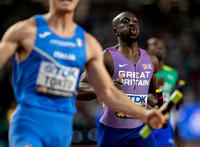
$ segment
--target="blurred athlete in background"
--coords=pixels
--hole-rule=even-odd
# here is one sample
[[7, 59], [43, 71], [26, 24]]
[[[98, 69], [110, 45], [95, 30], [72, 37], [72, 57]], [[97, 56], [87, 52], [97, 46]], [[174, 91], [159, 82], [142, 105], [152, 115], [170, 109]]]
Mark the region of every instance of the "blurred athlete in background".
[[73, 118], [73, 114], [76, 112], [75, 103], [80, 75], [85, 66], [88, 79], [94, 88], [98, 98], [113, 110], [122, 111], [139, 119], [146, 123], [149, 123], [151, 127], [156, 128], [160, 127], [164, 121], [163, 115], [156, 110], [149, 111], [133, 103], [130, 103], [127, 97], [112, 84], [111, 79], [107, 73], [103, 64], [103, 58], [101, 54], [102, 48], [98, 42], [94, 37], [87, 33], [78, 25], [74, 21], [74, 12], [79, 0], [49, 0], [49, 11], [47, 14], [34, 16], [26, 20], [18, 22], [9, 28], [4, 35], [0, 43], [0, 67], [2, 67], [9, 58], [15, 54], [15, 59], [13, 73], [13, 83], [15, 96], [18, 105], [11, 121], [9, 132], [9, 147], [15, 147], [30, 146], [37, 147], [48, 146], [65, 147], [69, 147], [71, 143]]
[[177, 125], [176, 123], [177, 131], [177, 135], [176, 146], [179, 147], [199, 147], [200, 145], [200, 122], [199, 124], [200, 117], [199, 119], [200, 113], [200, 103], [198, 102], [184, 102], [184, 103], [180, 108], [179, 114], [177, 118]]
[[[149, 56], [146, 51], [138, 47], [139, 25], [137, 17], [133, 13], [129, 12], [122, 12], [113, 19], [113, 31], [116, 36], [118, 41], [117, 45], [106, 49], [103, 53], [105, 66], [116, 86], [124, 92], [129, 98], [130, 103], [135, 103], [140, 106], [147, 108], [147, 96], [149, 91], [155, 94], [156, 84], [156, 75], [158, 68], [158, 59], [154, 56]], [[143, 126], [143, 122], [136, 118], [126, 114], [119, 111], [114, 111], [105, 104], [104, 113], [100, 120], [98, 128], [97, 137], [97, 146], [100, 147], [140, 147], [152, 147], [157, 146], [154, 137], [151, 135], [145, 140], [140, 137], [138, 133]], [[88, 100], [96, 97], [92, 88], [88, 83], [86, 79], [84, 73], [80, 85], [80, 91], [84, 92], [82, 98], [80, 93], [80, 98]], [[120, 80], [123, 84], [121, 86]]]
[[[178, 79], [178, 72], [174, 69], [173, 68], [166, 65], [165, 64], [165, 60], [166, 54], [167, 52], [166, 47], [162, 38], [158, 36], [151, 36], [147, 41], [147, 51], [150, 55], [154, 55], [158, 58], [159, 62], [159, 68], [157, 73], [158, 85], [161, 90], [162, 88], [163, 97], [163, 101], [168, 101], [172, 92], [176, 87], [176, 86]], [[168, 127], [165, 129], [153, 130], [152, 132], [155, 137], [157, 143], [159, 147], [168, 146], [174, 146], [174, 134], [172, 126], [170, 121], [169, 120], [167, 121]], [[170, 119], [172, 119], [173, 116], [170, 115]], [[170, 113], [171, 114], [174, 112]]]

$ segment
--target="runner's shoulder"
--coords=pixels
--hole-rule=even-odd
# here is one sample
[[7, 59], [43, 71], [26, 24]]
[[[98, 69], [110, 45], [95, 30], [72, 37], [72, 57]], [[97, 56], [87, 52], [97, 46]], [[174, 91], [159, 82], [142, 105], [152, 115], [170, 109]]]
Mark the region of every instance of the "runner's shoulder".
[[176, 75], [178, 75], [178, 71], [176, 70], [172, 67], [165, 65], [163, 65], [163, 69], [166, 71], [168, 71]]
[[157, 57], [154, 55], [149, 55], [151, 61], [154, 67], [154, 72], [157, 72], [158, 70], [159, 65], [159, 61]]
[[163, 65], [163, 69], [170, 71], [178, 72], [174, 69], [174, 68], [167, 65]]
[[13, 29], [14, 32], [22, 32], [31, 31], [31, 29], [36, 28], [35, 22], [34, 18], [31, 17], [31, 18], [25, 20], [19, 21], [11, 26], [10, 28]]
[[34, 30], [34, 33], [36, 29], [35, 24], [35, 22], [33, 18], [29, 18], [31, 19], [28, 19], [16, 22], [16, 23], [9, 27], [10, 28], [6, 31], [5, 35], [5, 39], [10, 40], [20, 40], [24, 38], [25, 36], [26, 38], [28, 34], [33, 33]]
[[111, 54], [108, 50], [109, 49], [104, 49], [103, 54], [104, 60], [104, 64], [111, 75], [113, 74], [114, 70], [114, 65], [113, 58]]

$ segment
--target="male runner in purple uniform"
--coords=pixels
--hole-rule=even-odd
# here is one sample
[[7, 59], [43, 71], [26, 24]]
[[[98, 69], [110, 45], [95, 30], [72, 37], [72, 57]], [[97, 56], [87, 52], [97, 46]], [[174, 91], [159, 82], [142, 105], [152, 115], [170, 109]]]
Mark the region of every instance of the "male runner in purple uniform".
[[130, 103], [127, 97], [112, 84], [111, 79], [106, 70], [103, 64], [103, 58], [101, 54], [102, 48], [96, 39], [92, 36], [84, 31], [80, 26], [75, 23], [73, 18], [75, 8], [80, 0], [49, 0], [49, 5], [50, 9], [48, 13], [43, 15], [38, 15], [17, 23], [7, 30], [0, 43], [0, 68], [12, 55], [16, 55], [14, 67], [13, 82], [15, 95], [18, 105], [12, 119], [9, 131], [9, 147], [22, 147], [26, 146], [39, 147], [48, 146], [65, 147], [69, 147], [71, 143], [72, 127], [73, 114], [76, 113], [75, 102], [80, 74], [85, 66], [88, 79], [94, 88], [99, 99], [112, 109], [124, 112], [141, 120], [154, 128], [160, 127], [165, 120], [164, 116], [156, 110], [149, 111], [133, 103]]
[[[154, 56], [149, 56], [145, 50], [139, 48], [137, 43], [139, 34], [139, 26], [137, 17], [133, 13], [129, 12], [122, 12], [113, 19], [113, 31], [116, 36], [118, 40], [118, 44], [107, 49], [103, 52], [104, 58], [104, 63], [109, 73], [112, 77], [113, 81], [118, 79], [122, 74], [122, 80], [123, 86], [122, 90], [129, 98], [130, 103], [135, 103], [142, 107], [147, 107], [147, 96], [150, 91], [153, 93], [156, 88], [156, 75], [158, 68], [158, 59]], [[140, 120], [125, 113], [121, 113], [120, 111], [112, 111], [105, 103], [104, 113], [100, 120], [98, 128], [97, 139], [97, 146], [101, 147], [152, 147], [156, 146], [155, 138], [151, 135], [146, 139], [142, 139], [139, 135], [139, 131], [143, 126], [143, 122]], [[95, 98], [92, 88], [88, 85], [84, 74], [80, 84], [80, 100], [83, 93], [82, 98], [90, 99]]]

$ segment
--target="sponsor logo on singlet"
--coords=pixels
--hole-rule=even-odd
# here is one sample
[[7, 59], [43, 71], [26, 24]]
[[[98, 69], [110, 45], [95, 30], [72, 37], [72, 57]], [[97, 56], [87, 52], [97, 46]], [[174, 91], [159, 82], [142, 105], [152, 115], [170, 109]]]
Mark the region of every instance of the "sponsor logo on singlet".
[[[125, 94], [130, 98], [131, 102], [133, 102], [139, 105], [140, 106], [147, 107], [147, 95], [141, 95], [129, 94]], [[132, 119], [130, 118], [135, 119], [133, 117], [126, 114], [122, 112], [116, 112], [116, 117], [123, 118], [127, 118]]]
[[70, 47], [74, 48], [77, 47], [76, 43], [68, 41], [59, 40], [53, 39], [51, 39], [50, 42], [50, 44], [53, 44], [64, 47]]
[[41, 33], [40, 32], [39, 37], [43, 39], [52, 34], [51, 33], [51, 32], [46, 31], [46, 32]]
[[131, 101], [138, 104], [138, 105], [146, 107], [147, 101], [147, 95], [139, 95], [127, 94], [128, 98], [129, 97]]
[[129, 65], [127, 64], [119, 64], [119, 67], [123, 67]]
[[50, 40], [50, 44], [53, 44], [64, 47], [72, 47], [70, 48], [82, 47], [83, 45], [83, 40], [79, 38], [76, 38], [75, 42], [69, 41], [65, 41], [56, 39], [52, 39]]
[[76, 67], [72, 67], [62, 66], [59, 67], [52, 63], [44, 61], [42, 61], [40, 65], [40, 66], [36, 83], [37, 88], [36, 89], [38, 92], [46, 94], [50, 94], [63, 97], [72, 97], [74, 91], [76, 90], [77, 82], [79, 75], [80, 70]]

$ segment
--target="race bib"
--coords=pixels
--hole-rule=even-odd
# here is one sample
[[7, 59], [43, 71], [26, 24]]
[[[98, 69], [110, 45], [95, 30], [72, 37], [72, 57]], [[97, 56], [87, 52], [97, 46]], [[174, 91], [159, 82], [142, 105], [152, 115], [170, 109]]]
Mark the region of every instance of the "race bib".
[[[147, 107], [147, 97], [149, 96], [145, 95], [139, 95], [129, 94], [125, 94], [130, 98], [131, 102], [133, 102], [139, 105], [140, 106]], [[133, 117], [126, 114], [122, 112], [116, 112], [116, 116], [120, 118], [128, 118], [131, 119], [129, 118], [135, 119]]]
[[72, 97], [77, 85], [77, 81], [79, 76], [79, 72], [80, 72], [79, 68], [74, 67], [60, 66], [59, 67], [52, 63], [44, 61], [42, 61], [40, 65], [40, 66], [36, 83], [37, 89], [36, 87], [37, 92], [59, 96], [64, 97]]

